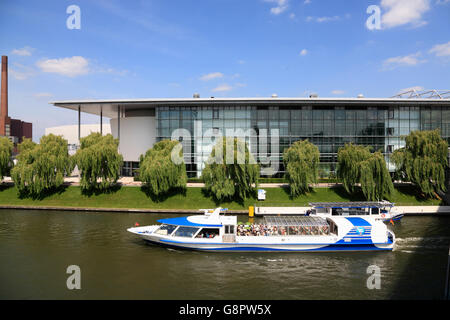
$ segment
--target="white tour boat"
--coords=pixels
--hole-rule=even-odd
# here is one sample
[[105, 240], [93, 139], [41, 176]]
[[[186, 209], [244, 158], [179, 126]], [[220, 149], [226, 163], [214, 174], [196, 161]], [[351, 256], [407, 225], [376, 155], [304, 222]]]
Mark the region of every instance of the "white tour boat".
[[311, 215], [324, 217], [339, 216], [360, 216], [362, 217], [369, 216], [377, 218], [385, 222], [394, 221], [399, 221], [405, 215], [399, 209], [394, 207], [394, 203], [386, 201], [379, 201], [377, 202], [324, 202], [310, 203], [311, 209], [307, 213], [307, 215]]
[[218, 208], [212, 211], [204, 209], [204, 214], [186, 217], [177, 217], [158, 220], [159, 225], [137, 227], [126, 229], [130, 232], [149, 242], [168, 247], [206, 251], [258, 251], [262, 252], [275, 251], [297, 252], [302, 251], [355, 251], [392, 250], [395, 242], [395, 236], [380, 219], [370, 215], [364, 216], [339, 216], [331, 215], [326, 217], [318, 216], [265, 216], [259, 223], [247, 224], [238, 224], [236, 216], [221, 215], [222, 208]]

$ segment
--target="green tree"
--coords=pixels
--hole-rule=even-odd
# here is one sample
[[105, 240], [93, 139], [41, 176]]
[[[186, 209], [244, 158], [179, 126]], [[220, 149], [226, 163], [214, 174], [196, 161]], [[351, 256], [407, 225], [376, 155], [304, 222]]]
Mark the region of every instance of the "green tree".
[[370, 153], [370, 147], [350, 144], [347, 144], [338, 150], [338, 168], [337, 173], [338, 179], [342, 182], [345, 189], [348, 193], [354, 193], [359, 185], [366, 199], [370, 201], [382, 200], [383, 198], [389, 199], [392, 195], [394, 191], [394, 187], [384, 158], [381, 152]]
[[[165, 194], [174, 189], [186, 189], [187, 179], [186, 169], [183, 158], [182, 146], [178, 141], [162, 140], [154, 145], [153, 148], [149, 149], [145, 155], [141, 155], [140, 160], [139, 178], [151, 194], [158, 196]], [[178, 159], [173, 159], [172, 155], [177, 158]]]
[[14, 147], [12, 142], [9, 138], [5, 137], [0, 137], [0, 180], [2, 180], [4, 176], [6, 176], [9, 172], [11, 165], [11, 160], [12, 152]]
[[96, 189], [105, 191], [116, 183], [120, 176], [120, 169], [123, 163], [123, 158], [118, 151], [119, 140], [113, 138], [112, 134], [102, 135], [99, 133], [92, 133], [89, 135], [80, 139], [80, 147], [74, 156], [73, 160], [80, 171], [80, 186], [84, 192]]
[[292, 144], [289, 148], [284, 151], [283, 156], [286, 172], [285, 176], [289, 181], [291, 197], [296, 197], [307, 192], [310, 184], [317, 183], [318, 175], [318, 168], [320, 160], [320, 153], [318, 147], [306, 140], [298, 141]]
[[224, 137], [218, 140], [211, 153], [202, 172], [202, 178], [205, 184], [205, 188], [213, 197], [219, 201], [235, 197], [243, 200], [255, 193], [258, 183], [260, 172], [259, 166], [250, 152], [246, 142], [233, 137]]
[[17, 157], [18, 163], [11, 171], [11, 175], [14, 182], [20, 193], [35, 196], [41, 196], [44, 192], [58, 187], [64, 183], [64, 176], [70, 174], [73, 169], [68, 152], [67, 141], [60, 136], [50, 134], [41, 137], [39, 145], [26, 138], [19, 146], [19, 154]]
[[404, 138], [406, 142], [405, 147], [395, 150], [392, 156], [392, 159], [396, 167], [396, 173], [402, 180], [414, 183], [425, 195], [430, 197], [434, 196], [436, 192], [446, 191], [445, 180], [445, 172], [448, 165], [448, 143], [442, 138], [438, 129], [430, 131], [414, 131]]

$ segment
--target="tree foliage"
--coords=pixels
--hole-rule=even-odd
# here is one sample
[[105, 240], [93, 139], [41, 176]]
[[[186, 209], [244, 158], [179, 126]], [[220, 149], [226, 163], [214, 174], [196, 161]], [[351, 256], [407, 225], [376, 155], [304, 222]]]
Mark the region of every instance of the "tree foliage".
[[202, 178], [205, 184], [205, 189], [213, 195], [213, 197], [219, 201], [236, 197], [243, 200], [255, 192], [257, 187], [260, 173], [259, 166], [250, 152], [246, 142], [233, 137], [224, 137], [218, 140], [211, 153], [202, 172]]
[[[183, 160], [183, 154], [181, 145], [178, 141], [162, 140], [154, 145], [153, 147], [146, 152], [145, 156], [141, 154], [140, 161], [139, 178], [152, 194], [158, 196], [178, 188], [185, 189], [187, 182], [187, 177], [185, 165]], [[172, 156], [172, 152], [178, 152], [177, 155], [181, 161], [173, 161]]]
[[68, 152], [67, 141], [60, 136], [51, 134], [41, 137], [39, 145], [26, 138], [19, 146], [19, 154], [17, 157], [18, 163], [11, 171], [11, 175], [16, 186], [21, 194], [28, 194], [34, 196], [42, 195], [43, 192], [56, 188], [63, 184], [65, 175], [72, 173], [73, 167]]
[[11, 163], [11, 159], [13, 148], [14, 147], [12, 141], [7, 137], [0, 137], [0, 180], [2, 180], [4, 176], [8, 174], [10, 169]]
[[308, 191], [309, 189], [309, 185], [317, 182], [318, 176], [318, 169], [320, 160], [320, 153], [318, 147], [306, 140], [298, 141], [292, 144], [283, 154], [283, 160], [285, 165], [286, 173], [285, 175], [289, 182], [291, 197], [296, 197]]
[[448, 144], [440, 135], [439, 129], [431, 131], [414, 131], [404, 138], [406, 142], [405, 147], [394, 151], [392, 159], [396, 167], [397, 174], [402, 180], [409, 181], [417, 185], [424, 194], [428, 196], [433, 196], [435, 192], [446, 191], [445, 180], [445, 172], [448, 165]]
[[385, 160], [381, 152], [370, 153], [370, 147], [350, 144], [346, 144], [345, 147], [339, 149], [337, 154], [338, 158], [338, 166], [337, 175], [348, 193], [354, 193], [359, 184], [363, 193], [367, 200], [372, 201], [381, 200], [385, 198], [388, 199], [393, 195], [394, 188]]
[[118, 151], [119, 140], [113, 138], [112, 134], [102, 135], [99, 133], [92, 133], [89, 135], [80, 139], [80, 147], [74, 156], [74, 162], [80, 171], [80, 185], [83, 191], [87, 191], [96, 189], [105, 190], [114, 185], [120, 177], [120, 169], [123, 162], [123, 158]]

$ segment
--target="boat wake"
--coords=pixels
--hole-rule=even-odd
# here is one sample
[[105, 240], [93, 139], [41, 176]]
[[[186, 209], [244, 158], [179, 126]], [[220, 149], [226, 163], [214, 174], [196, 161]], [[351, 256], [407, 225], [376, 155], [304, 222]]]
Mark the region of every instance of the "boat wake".
[[435, 250], [448, 249], [450, 242], [450, 237], [446, 237], [416, 237], [396, 238], [396, 242], [395, 244], [394, 251], [399, 251], [407, 253], [415, 253], [419, 248], [424, 249]]

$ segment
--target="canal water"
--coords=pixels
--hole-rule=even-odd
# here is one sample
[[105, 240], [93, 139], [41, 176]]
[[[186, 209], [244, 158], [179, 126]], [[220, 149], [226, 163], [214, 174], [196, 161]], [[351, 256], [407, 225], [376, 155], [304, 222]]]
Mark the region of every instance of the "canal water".
[[[8, 210], [0, 210], [0, 299], [288, 299], [442, 299], [444, 295], [447, 260], [450, 241], [450, 217], [420, 217], [410, 216], [390, 227], [397, 236], [397, 246], [393, 252], [336, 253], [209, 253], [174, 250], [147, 244], [125, 230], [137, 222], [141, 225], [153, 224], [159, 219], [174, 216], [159, 214], [75, 212], [51, 211]], [[69, 265], [78, 265], [81, 271], [81, 290], [69, 290], [66, 283], [70, 274], [66, 273]], [[380, 272], [380, 288], [368, 289], [367, 282], [371, 275], [369, 266], [376, 266]], [[239, 220], [248, 219], [240, 216]]]

